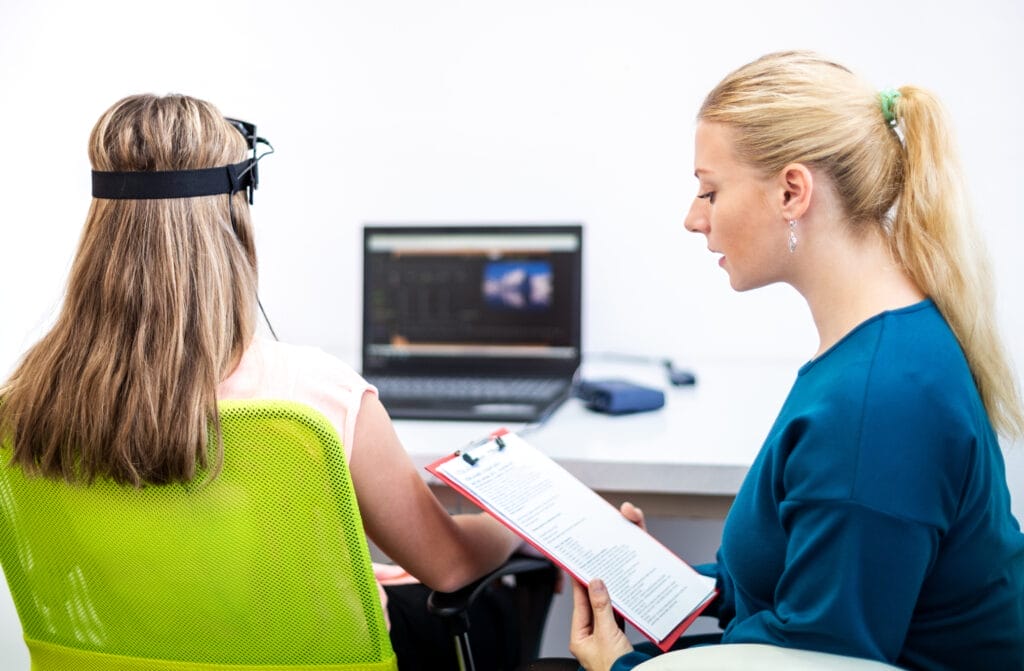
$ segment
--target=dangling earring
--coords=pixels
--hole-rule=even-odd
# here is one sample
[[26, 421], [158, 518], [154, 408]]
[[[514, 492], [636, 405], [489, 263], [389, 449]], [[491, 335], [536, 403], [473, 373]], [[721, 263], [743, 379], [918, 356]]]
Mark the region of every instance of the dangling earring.
[[790, 253], [794, 253], [797, 247], [798, 241], [795, 231], [797, 222], [796, 220], [790, 220], [789, 223], [788, 246]]

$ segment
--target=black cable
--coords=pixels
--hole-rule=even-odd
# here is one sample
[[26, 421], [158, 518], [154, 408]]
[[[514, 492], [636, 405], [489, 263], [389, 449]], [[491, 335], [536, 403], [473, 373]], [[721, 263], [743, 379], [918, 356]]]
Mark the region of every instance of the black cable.
[[[236, 240], [241, 244], [238, 235], [237, 226], [234, 213], [232, 200], [233, 194], [228, 194], [229, 213], [231, 228]], [[275, 341], [280, 341], [275, 331], [257, 294], [257, 304], [265, 322], [271, 334]]]
[[271, 334], [275, 341], [280, 341], [274, 330], [257, 294], [257, 301], [260, 311], [269, 330]]
[[688, 386], [696, 384], [696, 376], [693, 372], [688, 370], [675, 368], [673, 362], [669, 359], [663, 359], [662, 364], [666, 369], [670, 383], [674, 386]]
[[603, 359], [633, 362], [661, 365], [666, 371], [669, 383], [674, 386], [688, 386], [696, 384], [696, 375], [690, 370], [676, 368], [671, 359], [667, 358], [616, 352], [592, 352], [584, 354], [584, 359], [592, 357]]

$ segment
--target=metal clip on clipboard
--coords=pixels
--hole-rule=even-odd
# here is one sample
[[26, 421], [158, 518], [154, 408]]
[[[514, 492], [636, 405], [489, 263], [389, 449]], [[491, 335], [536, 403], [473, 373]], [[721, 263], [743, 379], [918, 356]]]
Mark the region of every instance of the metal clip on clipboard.
[[470, 443], [468, 446], [459, 451], [463, 460], [473, 466], [477, 464], [481, 457], [475, 457], [470, 454], [469, 450], [478, 448], [488, 444], [493, 440], [497, 446], [499, 451], [505, 449], [505, 443], [502, 436], [508, 433], [507, 429], [503, 428], [495, 431], [486, 438]]

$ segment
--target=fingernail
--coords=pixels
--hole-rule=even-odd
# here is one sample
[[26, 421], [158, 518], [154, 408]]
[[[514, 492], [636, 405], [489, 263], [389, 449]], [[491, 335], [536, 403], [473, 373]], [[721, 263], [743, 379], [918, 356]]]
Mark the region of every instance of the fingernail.
[[606, 587], [602, 580], [598, 578], [594, 578], [589, 584], [589, 588], [591, 592], [602, 593], [606, 591]]

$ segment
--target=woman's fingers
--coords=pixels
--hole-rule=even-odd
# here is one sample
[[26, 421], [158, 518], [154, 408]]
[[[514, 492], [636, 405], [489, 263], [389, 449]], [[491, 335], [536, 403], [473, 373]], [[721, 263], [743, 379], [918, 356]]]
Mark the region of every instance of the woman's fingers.
[[630, 502], [626, 501], [620, 507], [620, 513], [630, 521], [646, 531], [646, 526], [644, 514], [642, 510]]
[[592, 625], [595, 635], [604, 638], [612, 638], [618, 633], [619, 628], [606, 586], [601, 579], [593, 579], [588, 586], [590, 608], [592, 612]]
[[590, 583], [588, 588], [574, 582], [574, 609], [569, 649], [586, 671], [608, 671], [616, 660], [633, 649], [623, 632], [618, 626], [607, 588], [602, 580], [594, 578]]
[[574, 607], [571, 622], [571, 636], [572, 640], [582, 640], [589, 636], [593, 633], [593, 617], [587, 588], [575, 580], [572, 580], [573, 590], [573, 599]]

